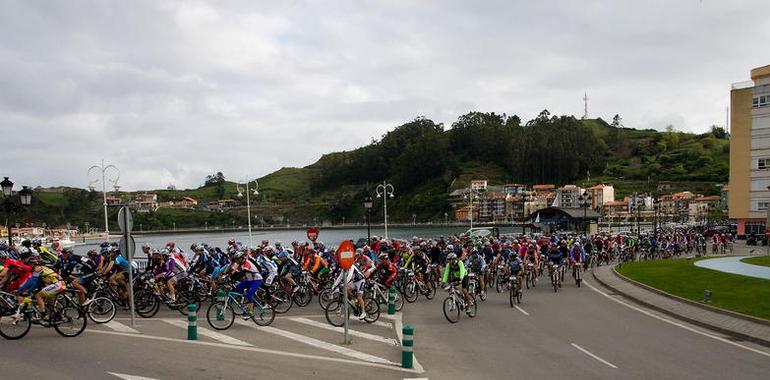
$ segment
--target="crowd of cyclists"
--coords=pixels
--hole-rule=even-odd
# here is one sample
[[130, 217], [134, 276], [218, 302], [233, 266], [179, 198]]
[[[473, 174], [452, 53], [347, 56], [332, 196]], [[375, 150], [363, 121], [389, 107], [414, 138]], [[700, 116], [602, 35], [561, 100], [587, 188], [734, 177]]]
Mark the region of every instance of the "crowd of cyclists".
[[[399, 310], [423, 296], [429, 300], [435, 297], [437, 289], [444, 288], [449, 294], [442, 304], [444, 314], [450, 322], [457, 322], [461, 311], [472, 317], [476, 316], [479, 301], [486, 300], [488, 291], [508, 292], [511, 307], [522, 302], [523, 288], [536, 287], [540, 277], [547, 277], [555, 293], [568, 275], [580, 286], [582, 273], [595, 266], [649, 259], [662, 259], [687, 254], [709, 254], [724, 254], [732, 251], [732, 234], [688, 229], [662, 229], [640, 236], [604, 234], [585, 236], [579, 234], [470, 236], [461, 234], [431, 239], [389, 240], [375, 238], [356, 247], [354, 266], [347, 272], [337, 266], [336, 249], [321, 242], [293, 242], [289, 245], [265, 240], [253, 248], [230, 239], [222, 249], [203, 242], [192, 244], [187, 251], [171, 241], [161, 247], [143, 246], [135, 262], [129, 263], [114, 243], [104, 243], [82, 255], [55, 245], [48, 249], [38, 241], [24, 240], [18, 248], [0, 244], [0, 336], [15, 340], [26, 334], [31, 323], [54, 328], [65, 336], [74, 336], [82, 332], [88, 319], [96, 323], [107, 323], [114, 318], [118, 310], [128, 310], [129, 290], [133, 286], [136, 314], [147, 319], [153, 317], [163, 305], [185, 314], [191, 304], [201, 309], [208, 303], [207, 318], [213, 327], [218, 328], [217, 321], [233, 319], [236, 315], [261, 325], [271, 324], [276, 314], [287, 313], [294, 305], [306, 308], [316, 296], [330, 324], [339, 325], [347, 318], [357, 318], [370, 323], [379, 319], [380, 307], [392, 303]], [[352, 315], [347, 315], [343, 303], [343, 288], [349, 293]], [[129, 284], [129, 270], [133, 276], [133, 284]]]

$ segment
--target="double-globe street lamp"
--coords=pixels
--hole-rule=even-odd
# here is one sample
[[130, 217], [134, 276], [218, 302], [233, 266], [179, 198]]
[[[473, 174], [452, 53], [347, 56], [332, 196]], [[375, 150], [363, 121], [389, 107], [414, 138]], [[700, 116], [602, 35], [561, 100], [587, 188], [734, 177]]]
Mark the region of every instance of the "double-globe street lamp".
[[469, 201], [469, 209], [468, 213], [470, 222], [470, 229], [473, 229], [473, 200], [476, 199], [478, 200], [478, 191], [474, 190], [472, 186], [469, 186], [469, 192], [463, 197]]
[[383, 183], [379, 184], [376, 188], [376, 194], [377, 198], [383, 198], [384, 206], [384, 227], [385, 239], [388, 240], [388, 223], [387, 200], [389, 198], [394, 198], [394, 188], [392, 184], [383, 181]]
[[373, 205], [373, 200], [371, 196], [367, 195], [364, 201], [364, 207], [366, 211], [367, 234], [367, 244], [371, 244], [371, 230], [370, 226], [371, 212]]
[[[94, 191], [95, 189], [95, 185], [101, 182], [102, 187], [104, 219], [106, 238], [109, 242], [109, 228], [107, 206], [108, 208], [107, 199], [106, 182], [109, 181], [112, 183], [112, 187], [117, 191], [121, 187], [117, 184], [120, 177], [120, 172], [118, 168], [113, 165], [105, 165], [104, 159], [102, 159], [100, 165], [94, 165], [88, 169], [88, 176], [90, 177], [92, 173], [96, 173], [97, 177], [89, 183], [89, 190]], [[111, 171], [114, 177], [109, 177], [107, 173]], [[97, 178], [99, 173], [101, 174], [101, 179]]]
[[[253, 247], [253, 240], [251, 219], [250, 204], [250, 195], [252, 194], [256, 196], [260, 194], [258, 190], [259, 186], [257, 180], [253, 180], [254, 186], [253, 190], [250, 190], [249, 186], [251, 181], [246, 181], [245, 184], [246, 189], [245, 190], [247, 203], [247, 207], [248, 227], [250, 247]], [[236, 183], [236, 188], [238, 192], [237, 197], [242, 198], [243, 196], [243, 192], [239, 184]]]
[[[4, 198], [3, 206], [5, 210], [8, 238], [8, 245], [13, 246], [11, 221], [12, 213], [18, 209], [17, 205], [13, 201], [12, 195], [13, 193], [13, 182], [9, 180], [9, 177], [4, 177], [4, 180], [0, 184]], [[21, 206], [24, 207], [31, 205], [32, 190], [25, 186], [24, 185], [22, 190], [18, 191]]]
[[588, 230], [587, 213], [587, 209], [591, 204], [591, 200], [592, 198], [590, 193], [586, 190], [583, 194], [578, 197], [579, 205], [583, 207], [584, 213], [583, 224], [584, 222], [584, 233], [587, 237], [589, 231]]

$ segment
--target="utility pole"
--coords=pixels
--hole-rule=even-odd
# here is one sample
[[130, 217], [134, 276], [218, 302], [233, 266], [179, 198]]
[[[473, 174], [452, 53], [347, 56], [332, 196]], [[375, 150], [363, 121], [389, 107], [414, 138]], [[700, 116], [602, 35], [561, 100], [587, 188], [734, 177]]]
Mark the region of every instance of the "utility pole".
[[584, 105], [584, 114], [582, 118], [584, 120], [588, 118], [588, 102], [589, 98], [587, 96], [587, 92], [584, 92], [584, 99], [583, 97]]

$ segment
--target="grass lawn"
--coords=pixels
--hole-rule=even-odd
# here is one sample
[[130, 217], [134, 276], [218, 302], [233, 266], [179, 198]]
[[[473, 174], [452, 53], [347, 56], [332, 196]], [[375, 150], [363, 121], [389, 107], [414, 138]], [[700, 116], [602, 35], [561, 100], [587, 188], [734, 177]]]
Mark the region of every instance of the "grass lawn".
[[694, 259], [676, 259], [674, 260], [661, 260], [638, 262], [624, 265], [618, 271], [625, 276], [655, 288], [695, 301], [702, 301], [704, 289], [712, 290], [712, 300], [711, 305], [738, 312], [770, 320], [770, 280], [761, 279], [720, 272], [694, 266]]
[[757, 257], [753, 257], [742, 259], [741, 261], [748, 264], [758, 265], [763, 266], [770, 267], [770, 256], [759, 256]]

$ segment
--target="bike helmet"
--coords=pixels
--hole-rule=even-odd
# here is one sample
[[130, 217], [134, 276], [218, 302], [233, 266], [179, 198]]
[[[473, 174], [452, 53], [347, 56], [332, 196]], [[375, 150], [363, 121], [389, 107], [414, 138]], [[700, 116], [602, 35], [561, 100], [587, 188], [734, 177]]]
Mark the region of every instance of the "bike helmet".
[[164, 249], [161, 251], [161, 255], [165, 257], [170, 256], [171, 253], [170, 252], [168, 249]]
[[21, 242], [21, 246], [28, 248], [30, 248], [32, 244], [32, 242], [30, 240], [26, 239]]
[[446, 258], [448, 260], [452, 260], [457, 259], [457, 255], [454, 253], [449, 253]]
[[63, 249], [62, 250], [62, 254], [74, 254], [74, 253], [73, 249], [69, 248], [65, 248]]
[[383, 252], [384, 253], [380, 253], [378, 256], [379, 259], [384, 260], [389, 258], [388, 254]]

